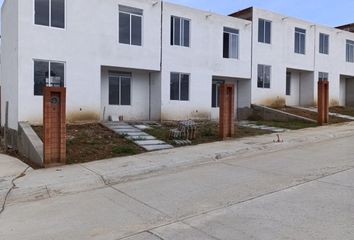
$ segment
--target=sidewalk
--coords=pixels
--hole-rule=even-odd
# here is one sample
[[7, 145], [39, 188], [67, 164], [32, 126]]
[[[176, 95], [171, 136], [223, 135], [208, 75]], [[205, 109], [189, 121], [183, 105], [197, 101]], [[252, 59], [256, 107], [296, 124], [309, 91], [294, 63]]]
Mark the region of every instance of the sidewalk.
[[[279, 135], [284, 142], [280, 143], [273, 142], [277, 139], [276, 134], [265, 135], [256, 137], [205, 144], [194, 146], [165, 150], [157, 152], [146, 153], [135, 156], [98, 161], [84, 164], [65, 166], [58, 168], [34, 170], [30, 169], [26, 171], [26, 175], [20, 178], [15, 181], [16, 187], [12, 191], [7, 200], [7, 205], [11, 205], [17, 203], [38, 200], [68, 194], [103, 188], [106, 186], [145, 178], [165, 172], [174, 172], [181, 169], [208, 163], [221, 161], [232, 156], [240, 159], [265, 153], [277, 151], [288, 148], [293, 148], [337, 138], [352, 136], [354, 135], [354, 123], [347, 123], [343, 124], [294, 131], [289, 131]], [[0, 168], [0, 174], [9, 180], [26, 169], [25, 165], [16, 161], [13, 173], [2, 172], [3, 167]], [[0, 166], [5, 165], [7, 161], [0, 157]], [[1, 188], [5, 189], [10, 186], [7, 181], [7, 185]]]
[[0, 154], [0, 212], [6, 196], [11, 188], [13, 187], [12, 180], [19, 176], [25, 171], [28, 169], [28, 166], [24, 163], [17, 159], [9, 156]]

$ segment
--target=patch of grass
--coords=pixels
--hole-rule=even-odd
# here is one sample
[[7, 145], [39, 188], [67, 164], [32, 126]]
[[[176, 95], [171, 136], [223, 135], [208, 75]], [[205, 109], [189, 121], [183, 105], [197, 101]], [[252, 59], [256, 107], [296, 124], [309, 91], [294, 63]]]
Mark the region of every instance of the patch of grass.
[[122, 155], [133, 155], [138, 153], [137, 149], [127, 146], [116, 146], [112, 148], [112, 152], [113, 154]]
[[282, 128], [286, 129], [295, 130], [313, 127], [316, 127], [317, 125], [316, 123], [312, 123], [310, 122], [293, 120], [285, 122], [286, 121], [268, 121], [262, 120], [255, 123], [258, 125], [266, 125], [272, 127]]

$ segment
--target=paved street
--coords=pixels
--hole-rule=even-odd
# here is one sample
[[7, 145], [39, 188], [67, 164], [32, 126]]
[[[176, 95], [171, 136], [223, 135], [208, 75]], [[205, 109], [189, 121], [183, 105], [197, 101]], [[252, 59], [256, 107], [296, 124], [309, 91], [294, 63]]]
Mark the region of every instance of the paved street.
[[[69, 175], [81, 176], [79, 165], [61, 169], [58, 174], [58, 169], [34, 171], [30, 170], [27, 177], [18, 179], [17, 188], [10, 196], [4, 212], [0, 216], [0, 239], [13, 240], [63, 239], [128, 240], [190, 240], [194, 239], [209, 240], [241, 240], [308, 239], [349, 240], [354, 239], [354, 131], [341, 136], [333, 136], [345, 128], [323, 128], [331, 138], [319, 140], [317, 135], [301, 145], [297, 144], [281, 147], [269, 151], [262, 149], [251, 154], [235, 153], [213, 161], [198, 161], [185, 167], [180, 167], [167, 171], [159, 171], [154, 174], [123, 180], [117, 184], [104, 180], [105, 184], [94, 187], [87, 187], [88, 182], [100, 184], [100, 179], [96, 178], [96, 171], [103, 171], [103, 161], [84, 165], [89, 171], [77, 179], [78, 185], [69, 184], [64, 186], [71, 191], [63, 193], [59, 187], [47, 189], [47, 198], [34, 184], [39, 181], [33, 174], [49, 181], [62, 171]], [[290, 139], [291, 134], [299, 135], [316, 134], [317, 129], [291, 133], [283, 136]], [[17, 195], [25, 184], [25, 180], [32, 183], [22, 195]], [[271, 136], [264, 136], [253, 142], [269, 140]], [[30, 187], [39, 194], [30, 195]], [[23, 201], [23, 196], [30, 196], [29, 201]], [[62, 184], [66, 184], [66, 178], [62, 176]], [[194, 147], [189, 147], [184, 152], [192, 151]], [[168, 152], [173, 160], [174, 152]], [[144, 155], [151, 158], [155, 155]], [[206, 145], [210, 148], [215, 145]]]

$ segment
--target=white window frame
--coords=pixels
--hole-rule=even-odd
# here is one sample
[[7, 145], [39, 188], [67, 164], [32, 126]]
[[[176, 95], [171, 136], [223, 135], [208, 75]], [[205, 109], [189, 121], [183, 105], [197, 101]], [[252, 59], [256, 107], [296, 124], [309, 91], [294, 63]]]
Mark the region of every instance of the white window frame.
[[329, 77], [329, 73], [325, 72], [319, 72], [318, 75], [318, 79], [319, 81], [323, 81], [327, 80], [328, 82]]
[[[306, 55], [306, 29], [302, 29], [302, 28], [295, 27], [294, 44], [294, 52], [297, 54]], [[299, 48], [297, 52], [296, 45], [296, 35], [299, 35]], [[301, 36], [304, 36], [304, 41], [303, 45], [302, 45]], [[302, 46], [304, 50], [302, 53]]]
[[346, 40], [346, 62], [350, 63], [354, 63], [354, 41], [350, 40]]
[[[239, 30], [234, 28], [224, 27], [223, 31], [224, 35], [225, 33], [229, 34], [229, 54], [228, 52], [229, 57], [226, 59], [239, 59], [239, 53], [240, 47], [239, 49], [240, 43], [240, 35]], [[234, 57], [232, 57], [230, 53], [232, 52], [232, 42], [231, 40], [233, 36], [236, 37], [236, 56]], [[232, 32], [227, 30], [229, 29], [235, 31], [239, 32], [238, 33]], [[225, 47], [224, 45], [223, 48]]]
[[[118, 43], [121, 44], [133, 46], [142, 47], [143, 45], [144, 33], [143, 28], [144, 30], [144, 11], [145, 10], [134, 7], [132, 7], [130, 8], [135, 8], [143, 11], [141, 15], [125, 11], [119, 9], [119, 6], [130, 7], [125, 5], [119, 5], [118, 8]], [[130, 34], [130, 40], [129, 44], [127, 43], [121, 43], [119, 39], [120, 38], [119, 19], [119, 15], [120, 13], [129, 14], [130, 16], [130, 24], [129, 28]], [[132, 16], [140, 17], [141, 19], [141, 45], [138, 45], [132, 44]]]
[[[178, 99], [176, 99], [172, 100], [170, 95], [170, 101], [177, 101], [186, 102], [190, 101], [190, 90], [191, 92], [190, 88], [191, 74], [187, 73], [175, 72], [171, 72], [170, 75], [170, 83], [171, 81], [171, 75], [174, 74], [178, 74], [179, 78], [179, 88]], [[187, 75], [188, 77], [188, 100], [183, 100], [181, 99], [181, 95], [182, 75]], [[171, 86], [170, 87], [171, 89]]]
[[[261, 43], [268, 44], [272, 44], [272, 21], [260, 18], [258, 20], [258, 33], [259, 35], [260, 21], [263, 21], [264, 23], [263, 36], [263, 40], [262, 38], [260, 42], [260, 36], [258, 36], [258, 42]], [[269, 43], [267, 42], [266, 41], [266, 23], [270, 23], [269, 42], [270, 41]]]
[[35, 22], [35, 15], [36, 17], [35, 8], [35, 0], [33, 0], [33, 25], [41, 27], [47, 27], [60, 30], [66, 30], [67, 24], [67, 0], [64, 0], [64, 27], [62, 28], [54, 26], [51, 25], [52, 20], [51, 17], [52, 13], [51, 10], [51, 6], [52, 0], [49, 0], [49, 10], [48, 8], [49, 14], [49, 26], [37, 24]]
[[[329, 55], [329, 44], [330, 46], [329, 39], [330, 39], [329, 35], [324, 33], [320, 33], [319, 36], [319, 53], [322, 54]], [[327, 45], [324, 43], [326, 43], [325, 39], [327, 38], [328, 42], [327, 40]]]
[[[33, 59], [33, 64], [32, 62], [33, 70], [33, 74], [34, 72], [34, 66], [35, 62], [47, 62], [48, 64], [48, 84], [46, 84], [46, 86], [50, 86], [51, 84], [51, 76], [50, 78], [51, 65], [52, 63], [56, 63], [63, 64], [64, 66], [64, 87], [66, 87], [67, 72], [66, 69], [66, 62], [62, 61], [51, 60], [37, 59]], [[36, 97], [40, 97], [43, 95], [33, 95]], [[34, 73], [33, 76], [34, 78]], [[34, 88], [33, 91], [34, 93]]]
[[[132, 84], [133, 80], [132, 73], [118, 73], [110, 71], [108, 74], [108, 105], [111, 106], [132, 106]], [[118, 104], [110, 104], [109, 99], [109, 89], [110, 85], [109, 80], [110, 82], [110, 77], [118, 77], [119, 84], [119, 88], [118, 91], [119, 95]], [[127, 79], [129, 76], [130, 82], [130, 94], [129, 105], [122, 105], [122, 98], [121, 83], [121, 79], [122, 77], [126, 77]]]
[[[190, 48], [191, 46], [191, 20], [187, 18], [175, 16], [173, 14], [171, 17], [172, 24], [172, 28], [173, 36], [170, 37], [173, 37], [171, 42], [172, 44], [172, 46], [178, 46]], [[180, 44], [176, 44], [175, 41], [175, 33], [176, 29], [175, 28], [175, 24], [176, 18], [179, 18], [180, 20]], [[184, 21], [188, 21], [189, 23], [189, 30], [188, 35], [189, 33], [189, 39], [188, 46], [185, 46], [184, 39]], [[183, 41], [183, 45], [182, 43]]]
[[[259, 64], [257, 66], [257, 88], [267, 89], [271, 89], [271, 85], [272, 71], [272, 67], [271, 65]], [[262, 67], [262, 73], [261, 73], [263, 81], [262, 82], [263, 86], [258, 86], [258, 79], [260, 75], [259, 68], [260, 67]], [[269, 68], [269, 87], [265, 87], [265, 83], [266, 75], [267, 75], [266, 68]]]

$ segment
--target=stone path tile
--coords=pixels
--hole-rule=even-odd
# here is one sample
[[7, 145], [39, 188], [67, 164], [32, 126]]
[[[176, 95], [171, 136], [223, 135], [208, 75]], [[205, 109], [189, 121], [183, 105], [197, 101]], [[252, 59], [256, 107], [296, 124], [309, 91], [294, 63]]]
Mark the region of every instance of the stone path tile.
[[147, 129], [151, 127], [144, 125], [138, 125], [132, 126], [126, 123], [122, 122], [106, 122], [102, 124], [117, 133], [132, 141], [136, 144], [148, 151], [153, 151], [173, 148], [174, 147], [170, 145], [163, 141], [159, 140], [158, 140], [154, 137], [142, 131], [141, 129]]

